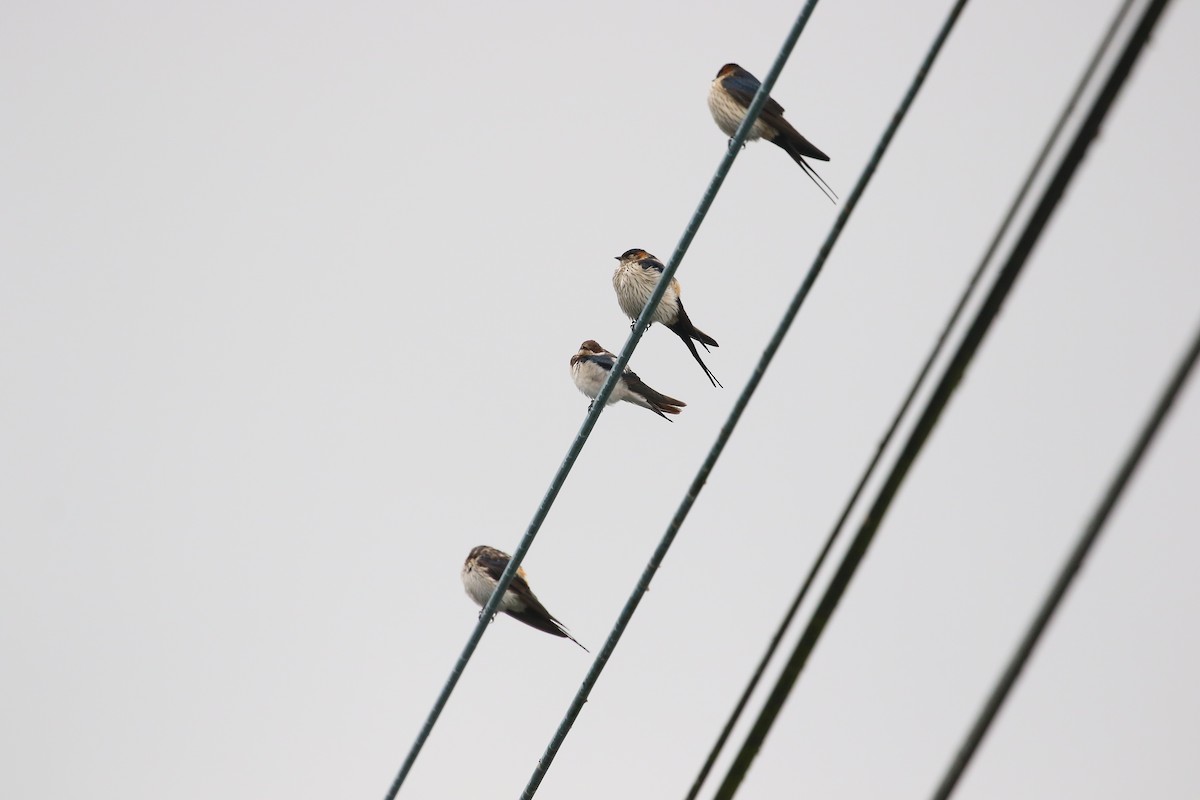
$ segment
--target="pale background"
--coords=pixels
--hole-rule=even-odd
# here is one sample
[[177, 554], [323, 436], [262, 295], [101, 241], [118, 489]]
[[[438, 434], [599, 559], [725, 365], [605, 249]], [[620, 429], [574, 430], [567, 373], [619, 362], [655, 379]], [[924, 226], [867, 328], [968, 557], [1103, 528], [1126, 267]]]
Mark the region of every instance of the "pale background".
[[[586, 337], [617, 350], [629, 330], [609, 286], [614, 255], [635, 246], [668, 258], [726, 146], [704, 104], [710, 78], [728, 60], [764, 75], [801, 3], [435, 3], [7, 2], [0, 6], [0, 249], [0, 642], [0, 795], [10, 798], [376, 798], [384, 793], [477, 618], [457, 575], [470, 546], [515, 547], [588, 406], [568, 379], [567, 358]], [[865, 563], [742, 789], [744, 797], [921, 798], [929, 794], [1198, 321], [1200, 5], [1178, 1], [1168, 13]], [[543, 786], [545, 798], [681, 797], [1116, 4], [977, 1], [969, 8]], [[1200, 389], [1190, 387], [958, 793], [961, 798], [1195, 796], [1200, 789], [1198, 499]], [[761, 142], [744, 150], [679, 273], [692, 318], [723, 345], [706, 360], [727, 388], [713, 390], [674, 335], [652, 328], [632, 362], [647, 383], [690, 404], [674, 425], [625, 404], [605, 413], [525, 563], [541, 598], [584, 643], [597, 650], [837, 212], [780, 150]], [[517, 797], [590, 662], [578, 648], [502, 617], [490, 628], [401, 795], [414, 798]], [[822, 2], [774, 92], [798, 128], [834, 158], [820, 172], [845, 197], [951, 2]]]

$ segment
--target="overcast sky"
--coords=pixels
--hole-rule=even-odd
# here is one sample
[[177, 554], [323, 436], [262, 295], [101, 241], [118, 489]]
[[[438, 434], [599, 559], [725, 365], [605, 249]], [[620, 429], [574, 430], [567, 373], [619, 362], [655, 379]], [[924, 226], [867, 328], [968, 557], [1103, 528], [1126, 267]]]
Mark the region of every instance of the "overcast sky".
[[[609, 283], [615, 255], [635, 246], [668, 258], [726, 146], [704, 103], [711, 78], [729, 60], [765, 75], [801, 3], [437, 3], [7, 2], [0, 7], [0, 377], [0, 737], [3, 797], [376, 798], [385, 792], [477, 619], [457, 574], [471, 546], [514, 549], [588, 407], [569, 379], [568, 358], [585, 338], [618, 350], [629, 331]], [[900, 498], [741, 790], [744, 797], [927, 798], [1194, 329], [1200, 313], [1199, 5], [1179, 1], [1168, 12]], [[976, 0], [970, 5], [541, 789], [541, 798], [682, 797], [1117, 3]], [[1200, 389], [1193, 385], [1181, 400], [958, 793], [959, 798], [1193, 796], [1200, 785], [1199, 539]], [[606, 411], [525, 562], [535, 592], [584, 644], [597, 651], [837, 213], [781, 150], [759, 142], [744, 149], [678, 274], [692, 320], [722, 344], [705, 359], [726, 389], [713, 389], [675, 336], [655, 325], [632, 360], [646, 383], [689, 404], [673, 424], [625, 403]], [[501, 617], [488, 630], [400, 797], [517, 797], [591, 661], [578, 647]], [[820, 173], [846, 197], [951, 1], [821, 3], [773, 93], [798, 129], [833, 158]]]

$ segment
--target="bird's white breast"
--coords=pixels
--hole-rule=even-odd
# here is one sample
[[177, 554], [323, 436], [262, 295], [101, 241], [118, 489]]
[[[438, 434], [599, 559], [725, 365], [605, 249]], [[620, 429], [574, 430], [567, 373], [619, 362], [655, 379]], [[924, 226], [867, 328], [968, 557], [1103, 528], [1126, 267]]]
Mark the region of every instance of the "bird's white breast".
[[[714, 81], [710, 89], [708, 104], [712, 115], [719, 128], [728, 136], [732, 137], [745, 116], [745, 108], [731, 98], [727, 92], [720, 87], [719, 82]], [[760, 117], [755, 123], [747, 137], [747, 141], [756, 140], [762, 138], [773, 138], [774, 132], [773, 128], [765, 123]]]
[[[491, 596], [496, 584], [497, 583], [476, 569], [463, 569], [462, 580], [466, 593], [478, 606], [483, 607]], [[520, 611], [524, 609], [524, 604], [519, 601], [510, 589], [505, 594], [497, 610], [502, 612], [511, 610]]]
[[[613, 283], [621, 309], [632, 320], [636, 320], [653, 292], [662, 273], [652, 269], [645, 269], [635, 264], [620, 264], [614, 273]], [[650, 321], [670, 326], [676, 321], [678, 314], [678, 295], [673, 285], [668, 287]]]
[[[573, 380], [582, 393], [593, 399], [597, 397], [608, 375], [609, 371], [590, 361], [582, 360], [572, 365], [571, 370]], [[609, 397], [606, 405], [611, 405], [625, 398], [626, 390], [625, 381], [619, 380]]]

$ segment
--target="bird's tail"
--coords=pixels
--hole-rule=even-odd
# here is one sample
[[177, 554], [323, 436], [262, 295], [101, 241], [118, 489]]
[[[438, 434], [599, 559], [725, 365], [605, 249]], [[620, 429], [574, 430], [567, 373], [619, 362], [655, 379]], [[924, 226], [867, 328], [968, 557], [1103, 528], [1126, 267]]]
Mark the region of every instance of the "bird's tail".
[[642, 391], [642, 394], [646, 400], [649, 408], [660, 416], [670, 421], [666, 414], [676, 415], [680, 413], [682, 408], [686, 407], [686, 403], [660, 393], [646, 386]]
[[[772, 141], [787, 153], [802, 169], [814, 183], [833, 203], [837, 203], [837, 196], [825, 181], [805, 159], [805, 157], [828, 161], [828, 157], [815, 148], [811, 148], [821, 155], [816, 155], [786, 135], [779, 135]], [[811, 147], [809, 143], [797, 134], [801, 142]]]
[[720, 345], [711, 337], [693, 326], [691, 326], [688, 332], [689, 337], [698, 341], [705, 347], [706, 352], [710, 352], [708, 346], [717, 347]]
[[674, 325], [670, 329], [679, 336], [700, 341], [705, 348], [706, 352], [710, 352], [707, 347], [720, 347], [715, 339], [699, 330], [691, 321], [680, 299], [678, 305], [678, 316]]
[[540, 631], [571, 640], [585, 651], [590, 652], [569, 633], [563, 624], [554, 617], [543, 607], [539, 603], [537, 608], [529, 607], [519, 612], [507, 611], [505, 613], [523, 623]]
[[[718, 388], [724, 388], [701, 358], [692, 340], [692, 336], [675, 330], [688, 348], [693, 357], [702, 368], [713, 385]], [[717, 346], [716, 342], [709, 337], [706, 337], [713, 346]], [[694, 329], [690, 332], [694, 335], [700, 333]], [[700, 340], [703, 345], [704, 340]]]
[[669, 329], [681, 338], [695, 359], [700, 365], [714, 386], [719, 388], [723, 388], [701, 358], [692, 340], [694, 339], [700, 342], [707, 352], [709, 346], [718, 347], [716, 340], [696, 328], [690, 319], [680, 299], [678, 303], [678, 316], [674, 324]]
[[781, 146], [785, 144], [798, 155], [826, 162], [831, 158], [809, 141], [785, 120], [780, 119], [774, 122], [777, 132], [774, 142]]

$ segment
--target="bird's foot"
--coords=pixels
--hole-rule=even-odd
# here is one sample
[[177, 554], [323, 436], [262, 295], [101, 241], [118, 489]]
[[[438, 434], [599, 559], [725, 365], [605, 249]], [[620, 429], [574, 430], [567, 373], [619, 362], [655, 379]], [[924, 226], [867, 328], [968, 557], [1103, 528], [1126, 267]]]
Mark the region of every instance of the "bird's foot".
[[589, 414], [592, 410], [594, 405], [594, 399], [589, 405], [587, 410]]

